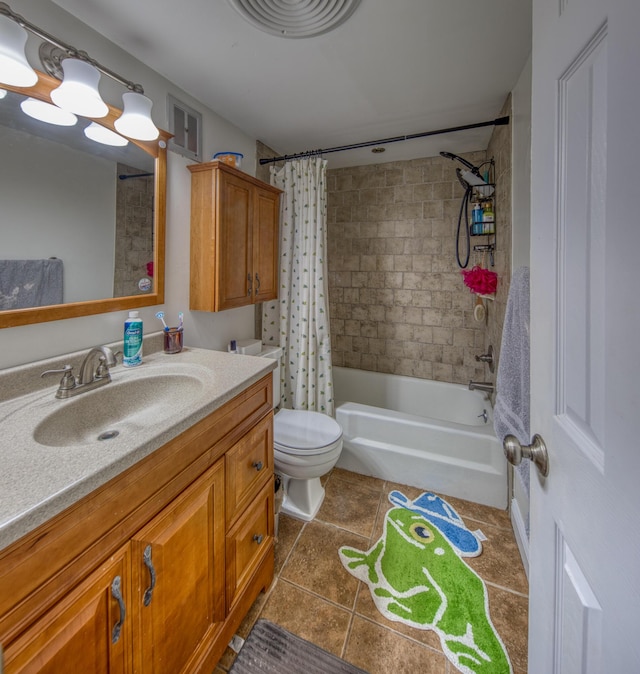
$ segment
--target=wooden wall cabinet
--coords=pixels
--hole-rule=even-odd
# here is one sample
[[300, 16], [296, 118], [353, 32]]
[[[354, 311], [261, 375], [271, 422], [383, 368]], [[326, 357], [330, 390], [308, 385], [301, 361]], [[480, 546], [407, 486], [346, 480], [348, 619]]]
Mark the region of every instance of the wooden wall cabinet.
[[224, 163], [215, 161], [187, 166], [192, 173], [191, 198], [190, 310], [220, 311], [275, 299], [278, 293], [279, 200], [281, 191]]
[[210, 674], [257, 595], [269, 586], [273, 577], [274, 486], [273, 471], [273, 423], [270, 374], [150, 456], [0, 553], [0, 641], [4, 648], [4, 674], [59, 674], [63, 672], [89, 672], [97, 674]]

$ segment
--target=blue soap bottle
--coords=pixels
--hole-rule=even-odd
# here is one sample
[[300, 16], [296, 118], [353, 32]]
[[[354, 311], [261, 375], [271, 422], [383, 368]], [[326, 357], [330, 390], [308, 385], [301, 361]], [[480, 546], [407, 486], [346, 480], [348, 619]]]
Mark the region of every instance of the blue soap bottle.
[[137, 311], [130, 311], [128, 317], [125, 321], [124, 326], [123, 366], [127, 367], [132, 367], [142, 364], [143, 323]]

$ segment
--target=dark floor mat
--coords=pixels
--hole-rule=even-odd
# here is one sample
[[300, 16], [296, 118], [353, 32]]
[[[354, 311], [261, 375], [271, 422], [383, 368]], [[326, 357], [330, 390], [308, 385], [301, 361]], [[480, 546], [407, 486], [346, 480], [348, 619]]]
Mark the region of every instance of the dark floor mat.
[[228, 674], [256, 674], [260, 673], [295, 674], [367, 674], [365, 671], [352, 665], [315, 645], [292, 634], [281, 627], [261, 618], [256, 622]]

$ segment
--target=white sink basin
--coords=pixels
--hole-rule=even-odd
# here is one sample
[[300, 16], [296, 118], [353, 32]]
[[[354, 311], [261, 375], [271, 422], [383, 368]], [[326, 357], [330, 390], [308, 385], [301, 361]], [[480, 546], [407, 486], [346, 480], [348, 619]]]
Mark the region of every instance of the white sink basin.
[[57, 404], [61, 406], [52, 411], [39, 422], [33, 432], [33, 438], [39, 444], [52, 447], [63, 447], [108, 442], [117, 437], [150, 429], [183, 410], [202, 394], [204, 383], [199, 377], [190, 374], [160, 372], [115, 381]]

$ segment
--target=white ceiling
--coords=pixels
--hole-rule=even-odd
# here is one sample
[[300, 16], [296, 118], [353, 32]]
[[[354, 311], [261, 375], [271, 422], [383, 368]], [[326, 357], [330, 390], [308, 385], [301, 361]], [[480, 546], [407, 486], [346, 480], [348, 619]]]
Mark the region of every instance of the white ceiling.
[[[348, 22], [333, 31], [313, 38], [289, 39], [272, 36], [251, 26], [224, 0], [54, 0], [62, 7], [246, 132], [283, 154], [412, 134], [491, 120], [499, 116], [503, 103], [517, 81], [531, 50], [531, 0], [363, 0]], [[441, 149], [459, 153], [486, 148], [492, 128], [387, 144], [385, 154], [371, 154], [371, 148], [328, 154], [331, 168], [436, 155]]]

